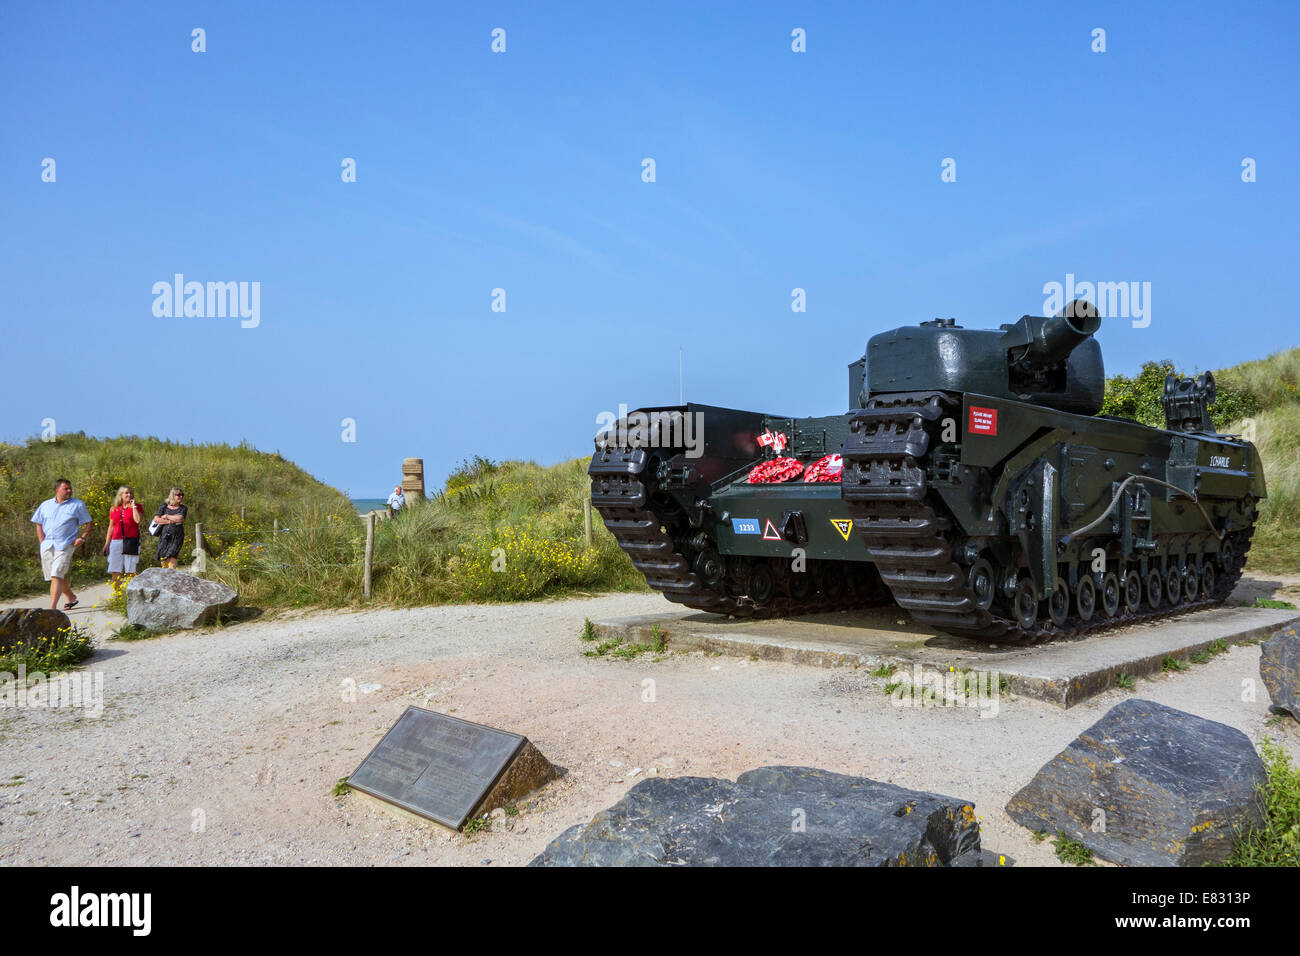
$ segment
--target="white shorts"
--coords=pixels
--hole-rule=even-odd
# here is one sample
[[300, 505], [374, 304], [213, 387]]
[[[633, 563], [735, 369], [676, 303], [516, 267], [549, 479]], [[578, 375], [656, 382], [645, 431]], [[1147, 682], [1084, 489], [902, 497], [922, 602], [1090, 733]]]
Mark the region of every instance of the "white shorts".
[[115, 573], [136, 574], [139, 555], [123, 555], [123, 539], [112, 539], [109, 544], [108, 565], [109, 574]]
[[70, 567], [73, 556], [73, 548], [57, 550], [50, 548], [40, 550], [42, 569], [44, 580], [48, 581], [55, 577], [68, 579]]

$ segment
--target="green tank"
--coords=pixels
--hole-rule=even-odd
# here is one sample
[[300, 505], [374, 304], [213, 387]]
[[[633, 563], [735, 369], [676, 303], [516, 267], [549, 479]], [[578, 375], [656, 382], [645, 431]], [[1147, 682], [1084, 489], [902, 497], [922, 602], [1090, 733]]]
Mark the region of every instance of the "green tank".
[[850, 412], [826, 417], [799, 418], [695, 404], [645, 408], [624, 415], [597, 435], [590, 470], [593, 506], [651, 587], [684, 606], [731, 616], [788, 615], [895, 603], [928, 627], [989, 642], [1029, 643], [1218, 604], [1229, 595], [1241, 575], [1265, 484], [1258, 452], [1250, 442], [1216, 432], [1207, 410], [1216, 397], [1213, 376], [1165, 381], [1165, 430], [1101, 413], [1105, 381], [1096, 310], [1080, 299], [1052, 318], [1028, 315], [997, 330], [965, 329], [943, 318], [876, 334], [849, 370]]

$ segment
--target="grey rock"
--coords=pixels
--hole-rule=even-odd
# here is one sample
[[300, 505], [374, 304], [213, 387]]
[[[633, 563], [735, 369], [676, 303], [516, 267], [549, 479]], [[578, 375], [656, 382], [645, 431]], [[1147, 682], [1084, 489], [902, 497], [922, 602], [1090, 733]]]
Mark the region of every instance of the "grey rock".
[[199, 578], [180, 570], [149, 568], [135, 577], [127, 586], [127, 610], [130, 623], [156, 631], [166, 631], [199, 627], [213, 622], [219, 612], [229, 612], [235, 607], [238, 597], [235, 591], [220, 583]]
[[590, 822], [567, 829], [528, 865], [535, 866], [898, 866], [980, 865], [979, 829], [971, 801], [907, 789], [886, 783], [811, 768], [770, 766], [743, 773], [736, 781], [703, 777], [648, 778], [633, 786], [619, 803], [597, 814]]
[[49, 609], [19, 608], [0, 611], [0, 653], [8, 653], [21, 642], [25, 647], [42, 646], [62, 638], [70, 626], [70, 619], [63, 611]]
[[1274, 706], [1290, 713], [1296, 720], [1300, 722], [1300, 635], [1293, 626], [1276, 633], [1261, 645], [1260, 674]]
[[1266, 783], [1266, 769], [1247, 736], [1234, 728], [1146, 700], [1131, 699], [1118, 704], [1039, 770], [1031, 782], [1013, 796], [1005, 808], [1013, 820], [1035, 831], [1062, 832], [1106, 860], [1128, 865], [1197, 866], [1224, 859], [1231, 852], [1238, 827], [1262, 825], [1263, 817], [1258, 788]]

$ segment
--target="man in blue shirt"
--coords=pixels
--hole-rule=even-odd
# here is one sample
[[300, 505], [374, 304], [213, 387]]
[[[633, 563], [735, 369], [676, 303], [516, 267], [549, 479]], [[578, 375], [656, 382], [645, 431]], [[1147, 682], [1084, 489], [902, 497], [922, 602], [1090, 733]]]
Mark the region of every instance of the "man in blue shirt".
[[[79, 603], [69, 584], [70, 566], [75, 549], [85, 541], [93, 527], [93, 520], [84, 503], [72, 496], [72, 486], [66, 478], [59, 478], [55, 484], [55, 496], [41, 503], [30, 520], [37, 525], [36, 533], [39, 544], [43, 575], [50, 584], [51, 609], [57, 609], [60, 594], [66, 594], [65, 610], [70, 610]], [[81, 531], [81, 525], [87, 525], [85, 532]]]

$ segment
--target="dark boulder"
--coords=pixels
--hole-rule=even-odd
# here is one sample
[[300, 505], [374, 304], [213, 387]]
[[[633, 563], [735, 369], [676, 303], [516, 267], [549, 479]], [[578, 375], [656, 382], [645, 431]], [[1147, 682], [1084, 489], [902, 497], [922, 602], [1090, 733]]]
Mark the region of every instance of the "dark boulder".
[[1288, 712], [1300, 722], [1300, 635], [1293, 626], [1276, 633], [1261, 645], [1260, 673], [1273, 705], [1277, 708]]
[[1047, 764], [1009, 802], [1006, 809], [1013, 820], [1033, 830], [1065, 834], [1107, 860], [1127, 865], [1196, 866], [1224, 859], [1231, 852], [1237, 830], [1243, 825], [1260, 826], [1263, 820], [1258, 788], [1266, 783], [1266, 769], [1247, 736], [1237, 729], [1150, 701], [1132, 698], [1114, 707]]
[[0, 611], [0, 654], [15, 652], [20, 642], [25, 648], [48, 647], [52, 641], [56, 643], [65, 637], [70, 624], [68, 616], [63, 611], [48, 609], [19, 608]]
[[617, 804], [597, 814], [590, 822], [567, 829], [529, 864], [535, 866], [910, 866], [980, 865], [979, 827], [970, 801], [898, 787], [891, 784], [804, 767], [766, 767], [744, 773], [735, 781], [699, 777], [649, 778], [634, 786]]

